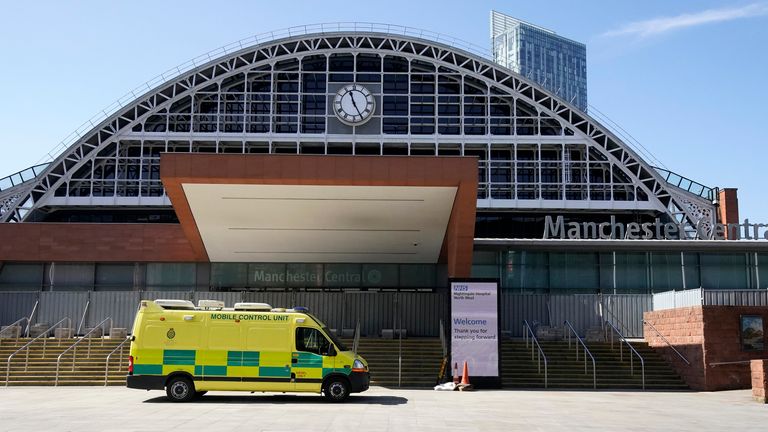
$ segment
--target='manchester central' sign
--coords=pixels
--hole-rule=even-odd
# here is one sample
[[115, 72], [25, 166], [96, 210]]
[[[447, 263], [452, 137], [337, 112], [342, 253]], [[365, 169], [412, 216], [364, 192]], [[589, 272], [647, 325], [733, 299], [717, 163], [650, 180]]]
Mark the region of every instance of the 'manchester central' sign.
[[[616, 217], [612, 215], [609, 222], [564, 222], [563, 216], [558, 216], [553, 220], [552, 216], [546, 215], [543, 239], [553, 238], [566, 239], [613, 239], [636, 240], [660, 239], [667, 240], [690, 239], [686, 232], [691, 229], [688, 225], [680, 223], [663, 222], [658, 217], [652, 222], [639, 223], [635, 222], [625, 223], [616, 221]], [[696, 239], [717, 240], [725, 240], [727, 232], [727, 239], [762, 240], [768, 240], [768, 224], [750, 223], [748, 219], [744, 219], [744, 223], [740, 224], [736, 223], [725, 224], [717, 223], [713, 226], [700, 222], [695, 228], [697, 234]]]

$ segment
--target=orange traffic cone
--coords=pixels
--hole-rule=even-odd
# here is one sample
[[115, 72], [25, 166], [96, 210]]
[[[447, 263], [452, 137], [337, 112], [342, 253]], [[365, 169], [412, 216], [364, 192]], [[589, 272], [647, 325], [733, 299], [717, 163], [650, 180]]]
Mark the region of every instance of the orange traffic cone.
[[465, 360], [463, 367], [463, 371], [462, 375], [461, 384], [466, 386], [470, 385], [469, 377], [468, 372], [468, 366], [466, 361]]
[[458, 384], [459, 383], [458, 368], [456, 361], [454, 364], [453, 373], [453, 382], [454, 384]]

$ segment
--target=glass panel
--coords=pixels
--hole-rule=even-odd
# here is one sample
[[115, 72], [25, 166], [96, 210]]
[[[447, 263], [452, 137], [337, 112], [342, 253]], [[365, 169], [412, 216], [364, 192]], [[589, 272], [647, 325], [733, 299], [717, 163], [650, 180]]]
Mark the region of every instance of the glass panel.
[[[700, 259], [701, 279], [701, 287], [713, 289], [731, 289], [748, 288], [748, 283], [746, 263], [746, 258], [745, 254], [724, 254], [703, 253], [699, 254]], [[694, 286], [688, 286], [688, 288], [697, 288]]]
[[193, 263], [149, 263], [147, 266], [147, 276], [146, 274], [147, 286], [150, 289], [168, 289], [172, 290], [179, 289], [183, 290], [193, 288], [196, 280], [196, 265]]
[[583, 292], [597, 292], [599, 289], [599, 275], [597, 257], [597, 253], [565, 253], [551, 252], [549, 257], [550, 271], [550, 286], [551, 290], [575, 290]]

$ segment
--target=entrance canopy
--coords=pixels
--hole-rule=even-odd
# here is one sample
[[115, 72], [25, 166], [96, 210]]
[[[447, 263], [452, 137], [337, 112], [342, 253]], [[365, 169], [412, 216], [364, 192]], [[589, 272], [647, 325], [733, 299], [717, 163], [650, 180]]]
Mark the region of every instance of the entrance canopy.
[[214, 262], [381, 263], [426, 263], [447, 262], [449, 276], [469, 275], [472, 255], [477, 183], [477, 164], [474, 158], [452, 157], [395, 157], [275, 155], [169, 154], [161, 156], [161, 177], [184, 231], [194, 248]]

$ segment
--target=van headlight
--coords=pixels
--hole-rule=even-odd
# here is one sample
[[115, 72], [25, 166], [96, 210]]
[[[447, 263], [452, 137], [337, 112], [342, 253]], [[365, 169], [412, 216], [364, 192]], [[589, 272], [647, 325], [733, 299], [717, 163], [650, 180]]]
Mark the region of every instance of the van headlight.
[[352, 370], [354, 372], [367, 372], [368, 370], [361, 360], [357, 359], [355, 359], [353, 363]]

